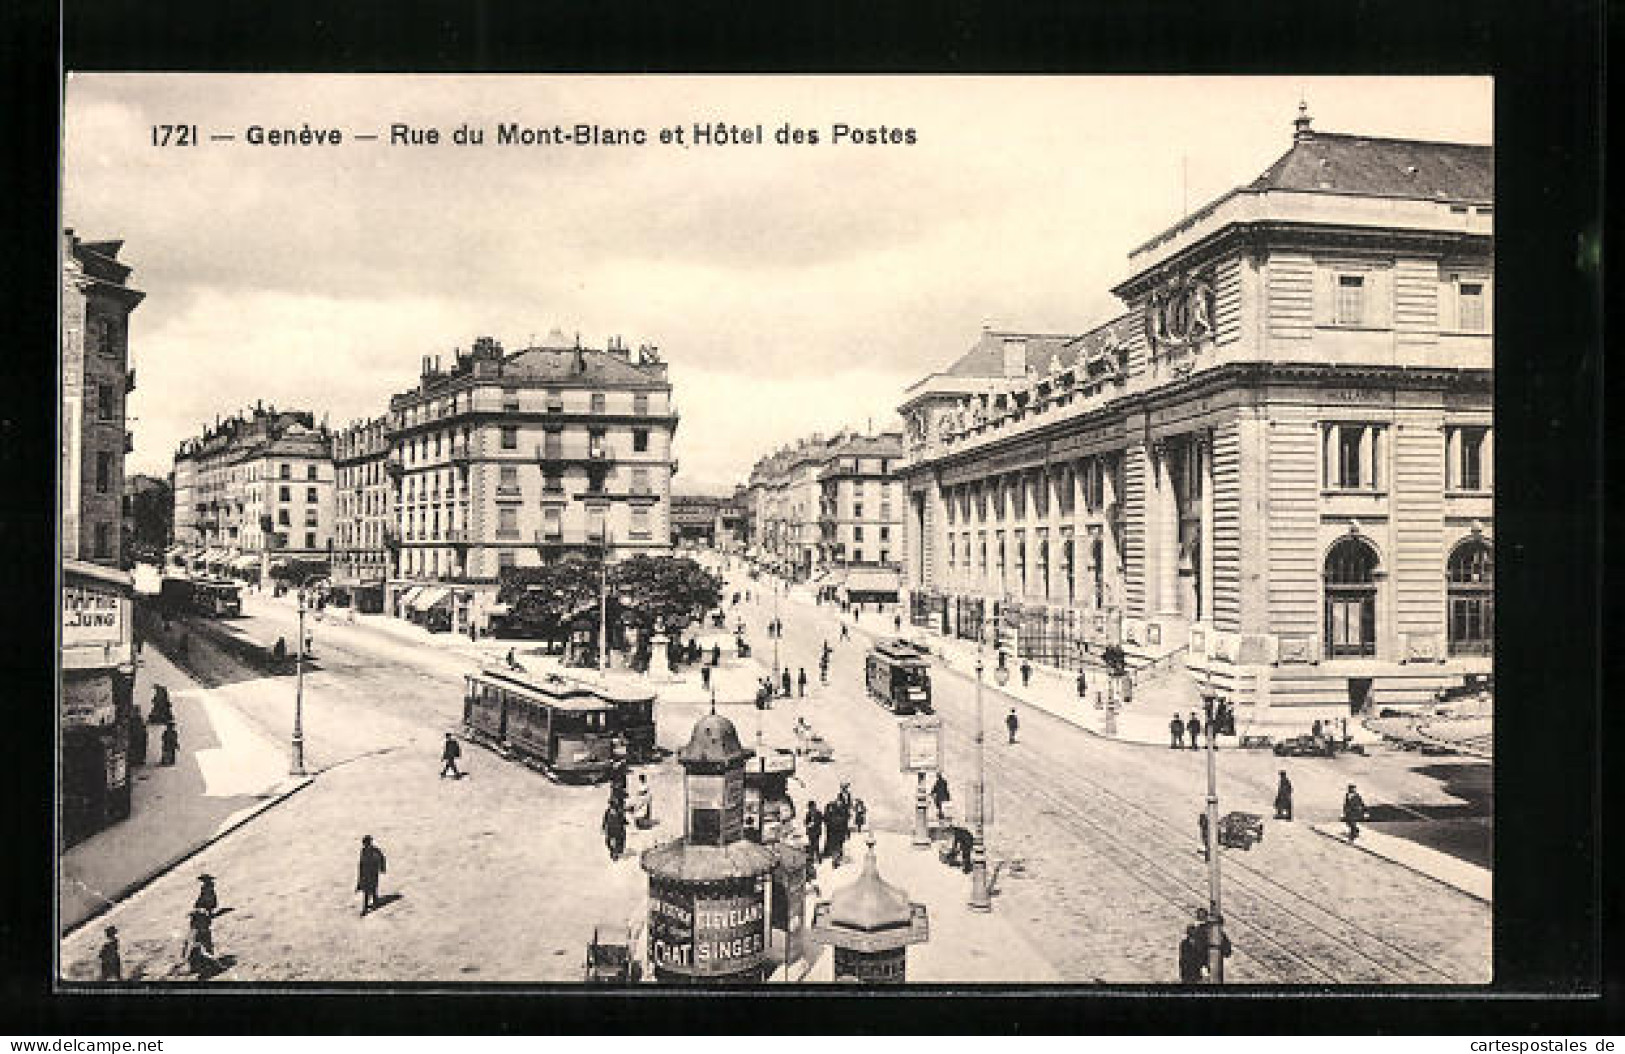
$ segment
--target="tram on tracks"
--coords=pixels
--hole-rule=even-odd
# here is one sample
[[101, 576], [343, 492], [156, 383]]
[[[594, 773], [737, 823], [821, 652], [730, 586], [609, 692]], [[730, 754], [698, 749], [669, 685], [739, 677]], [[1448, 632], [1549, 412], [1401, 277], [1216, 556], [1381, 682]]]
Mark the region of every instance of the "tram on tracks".
[[924, 649], [906, 640], [894, 639], [877, 643], [866, 656], [866, 685], [869, 695], [885, 707], [901, 715], [933, 712], [932, 693], [928, 656]]
[[629, 694], [604, 686], [552, 674], [536, 676], [514, 669], [488, 668], [466, 675], [463, 726], [466, 737], [562, 781], [592, 781], [606, 778], [623, 762], [646, 760], [654, 754], [653, 694]]

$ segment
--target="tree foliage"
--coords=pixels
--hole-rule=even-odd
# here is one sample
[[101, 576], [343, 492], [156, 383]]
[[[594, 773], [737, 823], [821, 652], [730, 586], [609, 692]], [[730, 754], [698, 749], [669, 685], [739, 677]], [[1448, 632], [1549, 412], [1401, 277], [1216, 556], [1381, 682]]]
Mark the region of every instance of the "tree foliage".
[[[668, 632], [678, 632], [721, 602], [721, 581], [690, 558], [640, 555], [609, 565], [608, 620], [652, 630], [658, 622]], [[502, 570], [497, 601], [509, 606], [508, 622], [528, 634], [551, 638], [561, 635], [572, 620], [588, 616], [596, 625], [604, 565], [594, 560], [573, 557], [537, 567], [510, 567]]]

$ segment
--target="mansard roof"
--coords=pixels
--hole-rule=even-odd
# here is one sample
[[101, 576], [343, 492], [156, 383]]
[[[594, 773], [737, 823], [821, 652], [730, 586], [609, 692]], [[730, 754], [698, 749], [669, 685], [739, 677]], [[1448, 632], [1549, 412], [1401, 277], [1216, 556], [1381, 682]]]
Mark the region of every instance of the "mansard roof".
[[1490, 203], [1494, 197], [1494, 147], [1485, 145], [1386, 138], [1316, 131], [1300, 135], [1288, 150], [1246, 189], [1305, 191], [1457, 202]]

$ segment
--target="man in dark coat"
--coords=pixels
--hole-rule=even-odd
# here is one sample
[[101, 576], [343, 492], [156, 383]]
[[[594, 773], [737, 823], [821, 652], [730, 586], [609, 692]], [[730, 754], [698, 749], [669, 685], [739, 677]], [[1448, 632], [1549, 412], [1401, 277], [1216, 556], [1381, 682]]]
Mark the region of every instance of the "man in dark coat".
[[1352, 842], [1359, 836], [1358, 824], [1366, 819], [1366, 807], [1355, 785], [1351, 783], [1348, 787], [1343, 804], [1342, 818], [1347, 827], [1347, 837]]
[[944, 806], [950, 798], [949, 786], [943, 774], [938, 772], [930, 794], [935, 804], [936, 812], [939, 820], [944, 819]]
[[1085, 672], [1081, 668], [1078, 674], [1076, 683], [1077, 693], [1080, 704], [1087, 703], [1087, 680]]
[[1211, 853], [1211, 835], [1207, 813], [1205, 811], [1198, 814], [1198, 823], [1202, 846], [1202, 852], [1205, 858]]
[[1185, 726], [1184, 722], [1176, 712], [1169, 723], [1170, 738], [1170, 749], [1183, 749]]
[[1201, 953], [1201, 943], [1198, 939], [1195, 926], [1187, 926], [1178, 948], [1179, 974], [1181, 984], [1194, 985], [1202, 983], [1204, 963]]
[[358, 863], [358, 878], [356, 890], [363, 893], [362, 917], [378, 905], [378, 889], [380, 876], [387, 871], [387, 862], [384, 854], [373, 842], [372, 835], [363, 836]]
[[99, 951], [100, 974], [99, 981], [122, 981], [122, 971], [121, 957], [116, 926], [107, 926], [104, 931], [106, 938]]
[[626, 834], [626, 821], [624, 811], [624, 801], [612, 798], [605, 811], [602, 821], [602, 827], [605, 838], [605, 843], [612, 861], [618, 860], [625, 848]]
[[804, 818], [804, 823], [808, 844], [809, 859], [816, 862], [822, 858], [821, 847], [824, 825], [823, 816], [815, 801], [809, 800]]
[[1011, 708], [1005, 720], [1008, 732], [1008, 742], [1013, 745], [1016, 741], [1017, 733], [1019, 725], [1019, 720], [1015, 709]]
[[1201, 736], [1202, 724], [1196, 714], [1192, 711], [1186, 725], [1186, 730], [1190, 743], [1190, 749], [1195, 750], [1201, 749]]
[[789, 698], [792, 693], [792, 676], [789, 669], [785, 668], [782, 672], [781, 682], [782, 686], [782, 693], [784, 697]]
[[444, 778], [448, 772], [455, 778], [462, 778], [457, 762], [461, 754], [460, 745], [452, 733], [446, 732], [442, 755], [443, 765], [439, 777]]
[[[1209, 914], [1207, 908], [1198, 908], [1197, 913], [1197, 923], [1192, 927], [1201, 963], [1209, 981], [1213, 980], [1210, 969], [1211, 933], [1212, 928], [1209, 923]], [[1229, 936], [1225, 934], [1222, 938], [1221, 953], [1224, 958], [1231, 957], [1233, 949]]]
[[830, 801], [824, 808], [824, 818], [827, 835], [826, 844], [826, 854], [832, 861], [834, 866], [838, 868], [844, 860], [844, 847], [849, 825], [849, 815], [846, 806], [841, 799], [837, 798]]
[[1275, 819], [1290, 821], [1292, 819], [1293, 803], [1292, 799], [1293, 791], [1292, 785], [1285, 771], [1281, 770], [1279, 774], [1279, 781], [1274, 801]]
[[1020, 670], [1022, 681], [1022, 686], [1025, 688], [1029, 687], [1033, 670], [1030, 661], [1023, 660]]
[[967, 874], [973, 870], [972, 859], [974, 844], [974, 837], [966, 827], [956, 825], [949, 830], [952, 842], [946, 861], [950, 866], [960, 866]]
[[161, 737], [161, 752], [160, 765], [173, 766], [176, 762], [179, 743], [177, 729], [172, 721], [166, 725]]
[[798, 670], [797, 682], [798, 694], [801, 697], [805, 697], [808, 680], [807, 674], [804, 667]]

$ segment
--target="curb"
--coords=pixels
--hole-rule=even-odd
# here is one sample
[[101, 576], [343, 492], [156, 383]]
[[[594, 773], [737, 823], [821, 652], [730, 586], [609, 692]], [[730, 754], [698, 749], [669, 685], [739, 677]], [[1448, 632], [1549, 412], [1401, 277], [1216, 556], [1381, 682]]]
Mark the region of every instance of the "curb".
[[1486, 905], [1493, 905], [1492, 900], [1449, 879], [1373, 849], [1368, 845], [1362, 845], [1357, 842], [1350, 842], [1334, 830], [1326, 830], [1326, 825], [1312, 824], [1309, 829], [1331, 840], [1348, 846], [1443, 885]]
[[141, 877], [131, 881], [105, 899], [104, 903], [68, 929], [61, 931], [58, 940], [65, 941], [82, 929], [124, 903], [134, 895], [275, 806], [286, 800], [315, 781], [315, 776], [299, 777], [290, 787], [274, 793], [240, 814], [228, 824], [203, 841], [185, 850]]

